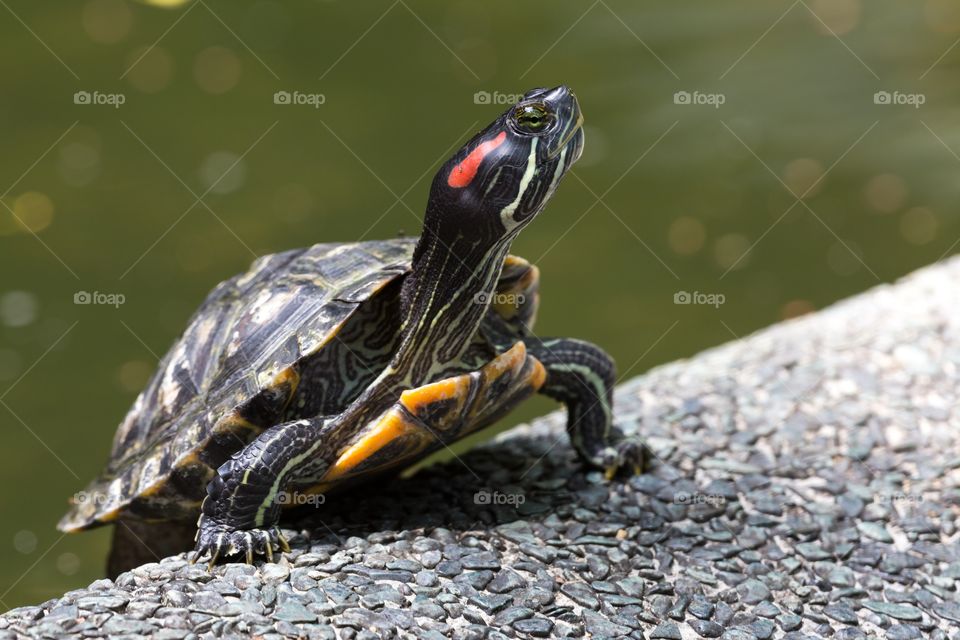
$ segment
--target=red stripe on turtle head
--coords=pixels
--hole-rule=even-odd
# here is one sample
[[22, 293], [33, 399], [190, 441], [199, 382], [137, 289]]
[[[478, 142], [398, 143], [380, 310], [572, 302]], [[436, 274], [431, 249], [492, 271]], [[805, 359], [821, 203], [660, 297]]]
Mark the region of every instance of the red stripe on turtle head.
[[501, 131], [497, 136], [492, 139], [482, 142], [468, 154], [466, 158], [456, 165], [451, 171], [446, 182], [450, 187], [457, 188], [463, 188], [469, 185], [474, 178], [481, 163], [486, 156], [502, 144], [506, 138], [506, 131]]

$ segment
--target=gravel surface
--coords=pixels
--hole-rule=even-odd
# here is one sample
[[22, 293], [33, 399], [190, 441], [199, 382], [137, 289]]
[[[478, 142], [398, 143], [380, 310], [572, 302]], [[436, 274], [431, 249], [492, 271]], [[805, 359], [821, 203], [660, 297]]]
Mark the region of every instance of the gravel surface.
[[642, 428], [658, 460], [650, 474], [612, 485], [577, 465], [564, 435], [562, 412], [507, 432], [490, 445], [407, 478], [330, 500], [298, 529], [288, 531], [295, 549], [275, 565], [224, 565], [210, 572], [176, 556], [36, 606], [17, 609], [0, 617], [0, 637], [80, 635], [88, 637], [153, 635], [158, 638], [259, 635], [265, 638], [526, 638], [559, 637], [696, 639], [701, 638], [960, 638], [960, 533], [960, 408], [960, 260], [950, 261], [810, 316], [653, 371], [620, 387], [617, 400], [618, 423], [625, 429]]

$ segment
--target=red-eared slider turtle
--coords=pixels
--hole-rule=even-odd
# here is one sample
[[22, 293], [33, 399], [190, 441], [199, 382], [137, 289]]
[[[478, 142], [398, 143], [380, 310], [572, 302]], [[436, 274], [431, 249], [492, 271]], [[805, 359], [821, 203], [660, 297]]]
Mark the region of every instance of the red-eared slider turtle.
[[446, 162], [433, 180], [420, 238], [313, 246], [259, 258], [248, 272], [218, 285], [198, 310], [118, 429], [108, 467], [75, 501], [59, 526], [66, 532], [117, 522], [109, 569], [112, 574], [160, 554], [180, 551], [182, 531], [196, 532], [196, 558], [273, 556], [274, 549], [287, 546], [277, 527], [282, 504], [299, 502], [288, 498], [322, 492], [403, 467], [493, 422], [537, 390], [566, 404], [571, 442], [584, 462], [612, 473], [621, 468], [637, 472], [643, 465], [641, 442], [623, 437], [612, 425], [613, 361], [601, 348], [576, 339], [540, 339], [530, 332], [538, 300], [538, 270], [508, 252], [514, 237], [539, 213], [582, 150], [581, 111], [575, 96], [564, 86], [530, 91]]

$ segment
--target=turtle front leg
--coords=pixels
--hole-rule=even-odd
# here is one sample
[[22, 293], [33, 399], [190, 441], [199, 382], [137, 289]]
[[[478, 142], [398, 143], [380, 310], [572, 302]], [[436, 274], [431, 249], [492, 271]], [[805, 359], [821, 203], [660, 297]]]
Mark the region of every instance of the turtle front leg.
[[219, 468], [216, 475], [209, 483], [198, 523], [194, 561], [208, 554], [211, 567], [222, 556], [241, 556], [250, 564], [256, 556], [262, 555], [272, 562], [274, 549], [289, 551], [289, 546], [278, 527], [281, 504], [278, 497], [288, 481], [288, 475], [297, 460], [310, 456], [321, 441], [321, 432], [327, 421], [323, 418], [314, 418], [282, 424], [268, 429]]
[[566, 338], [553, 338], [541, 339], [530, 336], [523, 338], [530, 353], [543, 364], [547, 372], [547, 379], [540, 392], [565, 404], [568, 411], [567, 430], [573, 446], [583, 460], [592, 466], [604, 470], [609, 480], [621, 469], [625, 468], [636, 474], [642, 473], [646, 466], [646, 446], [639, 437], [625, 435], [613, 425], [613, 412], [612, 403], [615, 380], [615, 364], [611, 357], [599, 347], [588, 342]]

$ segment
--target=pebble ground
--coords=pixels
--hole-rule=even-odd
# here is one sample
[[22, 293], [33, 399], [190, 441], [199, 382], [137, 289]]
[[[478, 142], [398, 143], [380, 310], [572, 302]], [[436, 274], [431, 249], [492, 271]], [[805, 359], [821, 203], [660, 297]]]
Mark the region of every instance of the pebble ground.
[[658, 369], [622, 385], [617, 396], [617, 423], [625, 430], [641, 429], [656, 456], [651, 473], [612, 485], [578, 465], [565, 438], [562, 412], [508, 432], [487, 446], [406, 478], [335, 497], [287, 531], [295, 549], [276, 564], [218, 566], [211, 572], [180, 555], [0, 617], [0, 637], [233, 637], [353, 639], [398, 638], [611, 638], [763, 640], [813, 638], [960, 639], [960, 401], [960, 259], [921, 271], [895, 286], [879, 288], [816, 314]]

